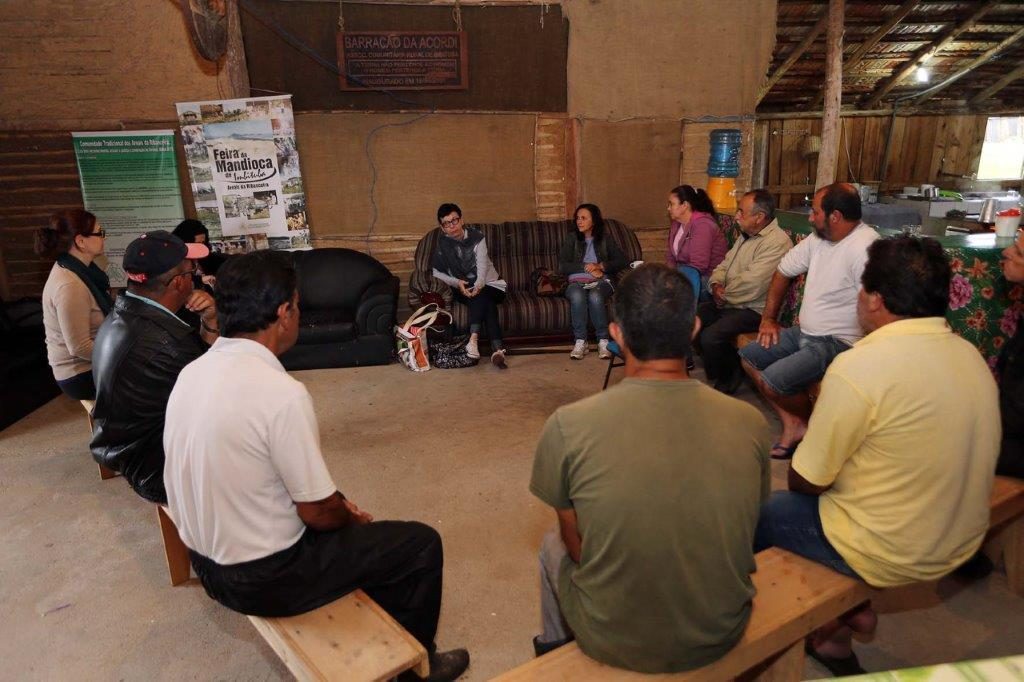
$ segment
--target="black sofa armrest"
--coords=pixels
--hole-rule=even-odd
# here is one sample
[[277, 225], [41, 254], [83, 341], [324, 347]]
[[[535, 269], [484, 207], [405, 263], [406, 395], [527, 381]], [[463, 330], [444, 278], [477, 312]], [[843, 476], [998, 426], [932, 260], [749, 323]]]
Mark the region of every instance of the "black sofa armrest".
[[356, 324], [359, 335], [374, 334], [391, 334], [396, 323], [397, 300], [399, 289], [399, 279], [395, 276], [391, 276], [384, 280], [376, 281], [366, 288], [361, 297], [356, 310]]

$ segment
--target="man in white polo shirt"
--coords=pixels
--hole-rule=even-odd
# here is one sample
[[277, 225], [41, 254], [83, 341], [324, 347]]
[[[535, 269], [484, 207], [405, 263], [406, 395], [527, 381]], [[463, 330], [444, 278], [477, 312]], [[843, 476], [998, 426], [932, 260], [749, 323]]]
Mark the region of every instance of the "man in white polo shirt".
[[[807, 389], [821, 379], [832, 360], [862, 337], [856, 309], [860, 280], [867, 257], [867, 247], [879, 237], [875, 230], [861, 221], [861, 203], [857, 190], [848, 183], [834, 183], [815, 192], [810, 219], [815, 231], [784, 255], [772, 279], [758, 332], [758, 342], [746, 345], [740, 352], [743, 366], [761, 393], [777, 412], [783, 430], [770, 455], [776, 459], [790, 459], [806, 431], [811, 405]], [[792, 280], [806, 272], [806, 281], [798, 325], [785, 329], [780, 328], [777, 317]]]
[[169, 508], [184, 543], [189, 547], [192, 565], [210, 597], [237, 612], [262, 616], [287, 616], [310, 611], [360, 587], [422, 643], [429, 653], [432, 680], [454, 680], [468, 667], [469, 657], [464, 648], [438, 654], [434, 642], [441, 600], [443, 557], [441, 539], [434, 529], [417, 522], [375, 521], [337, 490], [321, 455], [317, 420], [307, 388], [287, 374], [276, 357], [294, 345], [298, 334], [299, 314], [296, 272], [285, 254], [264, 250], [232, 259], [219, 270], [216, 293], [221, 336], [207, 353], [183, 369], [168, 402], [164, 435], [164, 478]]

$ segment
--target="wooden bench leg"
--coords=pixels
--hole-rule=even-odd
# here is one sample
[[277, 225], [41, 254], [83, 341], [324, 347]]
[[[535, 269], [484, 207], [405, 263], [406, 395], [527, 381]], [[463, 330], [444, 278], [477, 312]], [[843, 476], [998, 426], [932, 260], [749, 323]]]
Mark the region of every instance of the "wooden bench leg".
[[[92, 411], [95, 405], [95, 401], [86, 400], [82, 400], [81, 403], [86, 411], [89, 425], [90, 437], [94, 430], [94, 424], [92, 416]], [[107, 480], [115, 477], [119, 475], [118, 472], [108, 468], [103, 465], [98, 463], [98, 467], [101, 480]]]
[[1008, 522], [994, 532], [989, 538], [984, 548], [985, 552], [995, 564], [1002, 555], [1006, 571], [1008, 587], [1015, 595], [1024, 596], [1024, 515]]
[[181, 540], [175, 525], [162, 506], [157, 505], [157, 516], [163, 541], [167, 566], [169, 571], [171, 585], [176, 586], [189, 580], [191, 568], [188, 549]]
[[796, 682], [802, 679], [805, 665], [805, 641], [801, 640], [769, 659], [762, 665], [757, 667], [748, 674], [743, 675], [736, 679], [747, 681], [768, 682]]

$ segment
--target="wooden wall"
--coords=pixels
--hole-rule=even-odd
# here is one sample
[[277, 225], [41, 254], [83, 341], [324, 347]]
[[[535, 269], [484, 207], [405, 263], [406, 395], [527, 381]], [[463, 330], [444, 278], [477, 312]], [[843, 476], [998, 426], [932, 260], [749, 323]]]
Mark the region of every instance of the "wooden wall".
[[[337, 72], [313, 64], [308, 55], [295, 49], [267, 25], [268, 18], [318, 54], [332, 60], [335, 56], [338, 2], [306, 2], [271, 0], [250, 0], [251, 11], [242, 12], [242, 29], [252, 88], [292, 93], [295, 111], [332, 110], [390, 111], [415, 109], [445, 111], [565, 111], [568, 28], [559, 5], [477, 6], [465, 4], [461, 9], [462, 24], [467, 37], [468, 90], [401, 90], [389, 95], [373, 91], [340, 91]], [[453, 31], [455, 26], [451, 7], [344, 3], [345, 31], [381, 30], [410, 31]]]
[[[882, 192], [898, 190], [905, 186], [918, 186], [924, 183], [934, 184], [945, 188], [964, 187], [970, 183], [969, 176], [977, 171], [988, 116], [983, 115], [934, 116], [864, 116], [842, 118], [840, 147], [836, 171], [836, 181], [878, 184], [882, 177], [882, 164], [889, 125], [893, 125], [892, 139]], [[802, 153], [808, 137], [821, 134], [821, 118], [789, 118], [758, 121], [755, 136], [768, 135], [765, 186], [778, 197], [781, 209], [799, 204], [806, 193], [813, 193], [817, 168], [817, 157], [807, 159]]]
[[179, 3], [165, 0], [126, 2], [119, 0], [33, 0], [29, 2], [0, 2], [0, 63], [0, 126], [4, 129], [49, 129], [72, 130], [107, 129], [125, 120], [166, 120], [174, 116], [173, 102], [215, 99], [227, 95], [229, 84], [219, 65], [200, 58], [193, 48]]
[[569, 18], [568, 101], [569, 113], [611, 120], [634, 118], [697, 118], [705, 116], [728, 116], [754, 112], [758, 89], [766, 75], [775, 42], [777, 0], [716, 0], [712, 2], [657, 0], [562, 0], [563, 14]]
[[[437, 114], [418, 131], [413, 125], [380, 129], [372, 147], [377, 176], [374, 181], [363, 145], [366, 130], [410, 118], [413, 114], [297, 113], [296, 122], [314, 246], [340, 246], [368, 252], [387, 264], [406, 284], [416, 243], [434, 224], [434, 210], [441, 201], [457, 201], [473, 222], [565, 219], [583, 201], [597, 203], [608, 216], [625, 222], [638, 231], [647, 260], [663, 260], [668, 227], [667, 194], [677, 183], [705, 186], [710, 130], [725, 125], [744, 131], [738, 192], [750, 188], [752, 123], [707, 124], [670, 121], [614, 123], [582, 120], [563, 114], [478, 115], [453, 113]], [[32, 233], [53, 211], [82, 205], [70, 132], [46, 131], [0, 131], [0, 190], [7, 199], [0, 207], [0, 275], [0, 294], [6, 299], [39, 294], [51, 264], [32, 252]], [[186, 215], [193, 215], [190, 187], [179, 139], [178, 160]], [[154, 127], [172, 128], [174, 122], [164, 121]], [[371, 193], [377, 205], [376, 216], [370, 200]]]
[[[680, 12], [662, 0], [631, 0], [628, 7], [588, 0], [561, 0], [562, 14], [569, 21], [567, 113], [540, 110], [439, 112], [329, 111], [298, 113], [296, 123], [315, 246], [351, 246], [377, 255], [405, 281], [415, 243], [433, 224], [433, 209], [440, 200], [465, 201], [472, 220], [487, 222], [524, 218], [553, 219], [567, 217], [578, 202], [591, 201], [638, 230], [648, 260], [663, 259], [668, 220], [665, 211], [667, 191], [680, 182], [701, 185], [706, 182], [707, 134], [714, 127], [739, 127], [750, 140], [752, 124], [732, 122], [752, 115], [756, 86], [768, 65], [774, 40], [775, 0], [725, 0]], [[7, 200], [0, 204], [0, 296], [39, 295], [49, 266], [31, 254], [31, 234], [53, 209], [81, 203], [69, 131], [173, 128], [174, 102], [237, 97], [224, 65], [205, 62], [195, 54], [177, 2], [118, 3], [111, 0], [35, 0], [31, 3], [0, 3], [0, 26], [17, 40], [0, 41], [0, 60], [11, 67], [0, 72], [0, 189]], [[539, 0], [530, 6], [538, 32], [565, 31], [564, 20]], [[646, 127], [660, 130], [655, 145], [629, 144], [630, 131]], [[374, 223], [366, 148], [370, 149], [378, 176], [372, 195], [379, 212]], [[433, 177], [437, 163], [465, 164], [443, 177]], [[422, 116], [424, 120], [411, 126], [378, 128], [381, 124]], [[187, 176], [181, 175], [186, 215], [192, 212]], [[463, 15], [467, 21], [493, 3], [462, 0], [480, 6]], [[736, 186], [749, 187], [749, 145], [743, 160], [746, 176]], [[461, 137], [451, 120], [470, 122]], [[680, 27], [691, 28], [684, 46], [678, 41]], [[376, 4], [351, 10], [373, 14]], [[492, 88], [483, 78], [470, 87]], [[422, 134], [439, 127], [442, 137]], [[739, 14], [757, 21], [735, 22]]]

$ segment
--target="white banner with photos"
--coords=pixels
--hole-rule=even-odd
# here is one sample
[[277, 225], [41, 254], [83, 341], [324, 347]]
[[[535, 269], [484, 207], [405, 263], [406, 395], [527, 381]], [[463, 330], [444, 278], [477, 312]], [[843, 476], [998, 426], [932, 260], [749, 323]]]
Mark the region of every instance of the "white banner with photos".
[[294, 122], [290, 95], [279, 96], [176, 104], [198, 219], [209, 229], [212, 248], [221, 253], [241, 253], [259, 249], [289, 250], [311, 248], [305, 197], [295, 139]]

